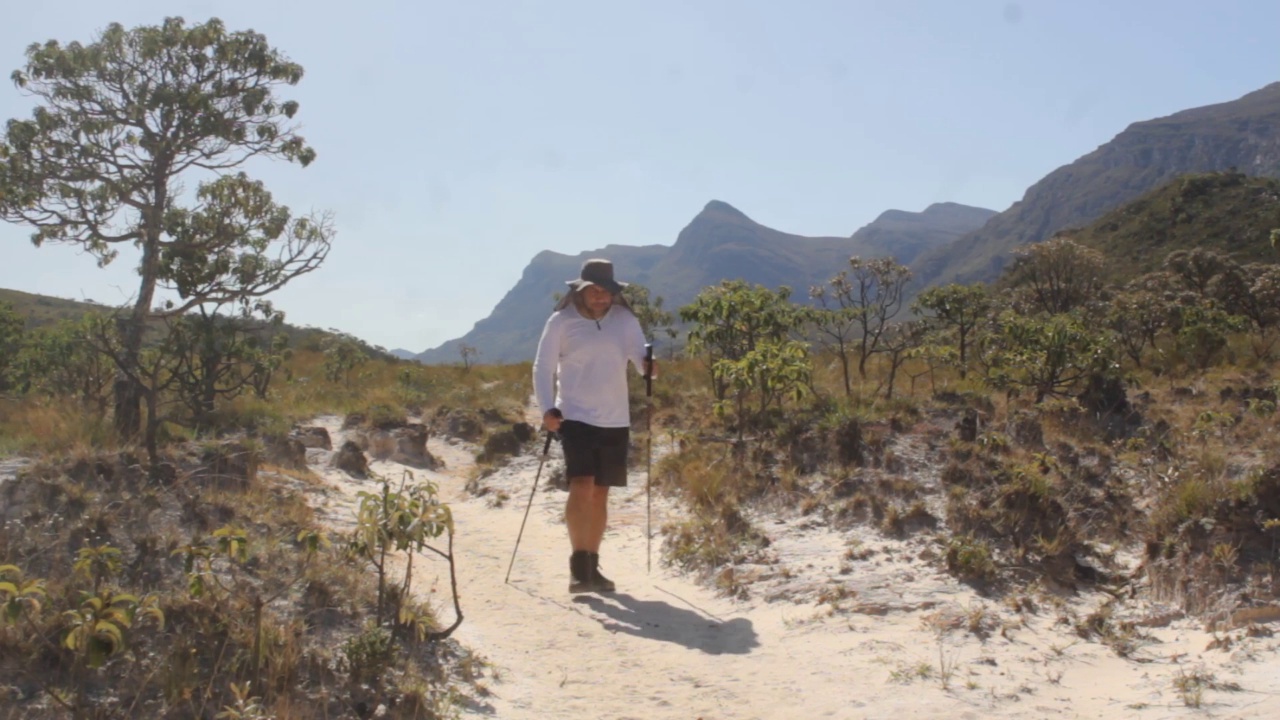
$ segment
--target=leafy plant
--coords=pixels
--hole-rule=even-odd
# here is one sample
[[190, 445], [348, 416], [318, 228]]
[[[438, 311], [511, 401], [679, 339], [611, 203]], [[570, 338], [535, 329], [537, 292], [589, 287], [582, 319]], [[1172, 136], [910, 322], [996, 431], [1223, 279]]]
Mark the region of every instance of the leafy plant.
[[[463, 620], [457, 592], [455, 565], [452, 549], [453, 535], [453, 522], [450, 508], [439, 500], [436, 486], [428, 481], [407, 486], [411, 474], [406, 471], [399, 488], [392, 492], [389, 479], [381, 478], [381, 491], [377, 493], [362, 492], [358, 494], [357, 525], [348, 541], [348, 551], [371, 565], [378, 575], [377, 625], [381, 625], [390, 613], [389, 554], [393, 552], [408, 552], [408, 562], [401, 584], [395, 593], [396, 605], [394, 613], [400, 623], [414, 624], [418, 619], [405, 616], [403, 601], [411, 584], [415, 553], [426, 550], [438, 554], [449, 562], [456, 617], [454, 624], [440, 633], [428, 633], [432, 639], [447, 637]], [[444, 552], [430, 545], [429, 541], [443, 535], [448, 536], [448, 549]]]
[[95, 594], [83, 593], [79, 608], [63, 612], [66, 629], [63, 643], [66, 648], [78, 654], [82, 667], [97, 668], [125, 648], [125, 632], [134, 626], [135, 620], [140, 616], [153, 620], [159, 628], [163, 628], [164, 616], [154, 595], [147, 595], [140, 598], [132, 594], [101, 591]]
[[913, 312], [929, 311], [937, 324], [954, 333], [961, 379], [966, 378], [969, 356], [968, 351], [975, 332], [989, 312], [992, 301], [984, 284], [964, 285], [953, 284], [927, 289], [918, 296], [913, 306]]
[[324, 354], [324, 367], [325, 377], [331, 382], [336, 383], [340, 382], [345, 386], [349, 387], [351, 383], [351, 375], [353, 371], [366, 363], [369, 359], [362, 346], [355, 338], [344, 335], [327, 336], [322, 343], [322, 350]]
[[904, 289], [911, 276], [909, 269], [889, 257], [866, 260], [856, 256], [849, 259], [849, 269], [842, 271], [829, 281], [828, 287], [816, 286], [810, 294], [820, 302], [822, 309], [810, 311], [808, 315], [820, 332], [819, 336], [836, 341], [844, 369], [846, 394], [850, 394], [848, 363], [844, 358], [846, 344], [850, 344], [857, 351], [859, 376], [866, 380], [868, 359], [878, 351], [892, 320], [902, 308], [905, 299]]
[[38, 614], [42, 608], [42, 601], [46, 598], [45, 581], [39, 578], [24, 579], [20, 568], [14, 565], [0, 565], [0, 605], [3, 609], [3, 620], [5, 624], [15, 624], [25, 615]]
[[1106, 338], [1093, 330], [1078, 316], [1067, 314], [1044, 316], [1027, 315], [1010, 310], [1001, 313], [985, 331], [980, 342], [980, 360], [986, 371], [986, 378], [994, 387], [1013, 390], [1026, 389], [1031, 391], [1037, 404], [1050, 397], [1066, 395], [1093, 372], [1111, 367], [1111, 347]]
[[1004, 285], [1015, 290], [1020, 302], [1025, 302], [1030, 312], [1047, 315], [1058, 315], [1082, 308], [1097, 298], [1103, 286], [1105, 261], [1103, 255], [1098, 251], [1080, 244], [1065, 235], [1015, 250], [1015, 260], [1001, 280]]
[[726, 399], [730, 381], [719, 368], [733, 367], [750, 353], [765, 344], [781, 344], [798, 325], [799, 319], [796, 309], [789, 301], [791, 290], [785, 286], [774, 292], [761, 286], [752, 286], [742, 281], [724, 281], [720, 285], [704, 289], [692, 303], [680, 309], [680, 319], [693, 325], [688, 334], [690, 353], [703, 356], [710, 377], [715, 398], [720, 402]]

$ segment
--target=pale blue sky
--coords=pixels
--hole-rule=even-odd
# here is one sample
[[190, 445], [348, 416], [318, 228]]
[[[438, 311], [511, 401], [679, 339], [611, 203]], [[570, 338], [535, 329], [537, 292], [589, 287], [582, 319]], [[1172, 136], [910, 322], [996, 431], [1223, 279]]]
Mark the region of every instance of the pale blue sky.
[[[381, 345], [419, 351], [461, 335], [491, 311], [536, 253], [547, 249], [572, 254], [610, 244], [668, 244], [709, 199], [725, 200], [766, 225], [802, 235], [847, 235], [889, 208], [917, 211], [936, 201], [954, 201], [1004, 210], [1041, 176], [1108, 141], [1132, 122], [1231, 99], [1280, 79], [1280, 2], [1094, 1], [1021, 2], [954, 0], [878, 2], [676, 1], [411, 2], [133, 1], [63, 0], [6, 7], [0, 27], [0, 72], [22, 67], [27, 44], [48, 39], [89, 41], [107, 23], [153, 24], [172, 14], [197, 22], [216, 15], [232, 29], [255, 29], [307, 70], [292, 96], [301, 102], [300, 121], [320, 157], [308, 170], [280, 163], [254, 169], [282, 201], [299, 211], [328, 208], [336, 214], [338, 238], [326, 265], [276, 296], [292, 323], [339, 328]], [[126, 255], [105, 271], [66, 247], [31, 248], [26, 228], [0, 224], [0, 287], [118, 304], [134, 292], [133, 257]], [[6, 82], [0, 88], [0, 120], [29, 114], [30, 103]]]

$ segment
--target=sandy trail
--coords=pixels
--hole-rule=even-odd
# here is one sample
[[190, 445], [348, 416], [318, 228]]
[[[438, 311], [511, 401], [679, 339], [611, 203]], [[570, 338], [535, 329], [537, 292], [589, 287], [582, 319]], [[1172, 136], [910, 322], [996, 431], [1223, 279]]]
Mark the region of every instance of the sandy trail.
[[[848, 558], [849, 537], [804, 520], [761, 520], [773, 540], [771, 562], [742, 570], [757, 581], [749, 600], [732, 600], [660, 564], [659, 538], [653, 538], [653, 571], [646, 572], [644, 470], [632, 474], [630, 487], [612, 495], [610, 525], [602, 550], [602, 568], [620, 590], [611, 596], [568, 596], [568, 543], [561, 518], [566, 494], [551, 487], [546, 477], [559, 456], [555, 445], [538, 486], [509, 583], [503, 583], [539, 460], [525, 454], [481, 482], [491, 491], [477, 498], [464, 490], [475, 448], [455, 440], [432, 437], [428, 449], [447, 463], [443, 472], [412, 471], [434, 482], [454, 511], [460, 588], [465, 620], [454, 637], [493, 666], [483, 682], [488, 692], [465, 715], [500, 718], [697, 718], [735, 720], [786, 718], [1280, 718], [1280, 665], [1275, 638], [1235, 635], [1231, 649], [1205, 650], [1213, 637], [1189, 619], [1150, 629], [1132, 660], [1122, 659], [1102, 644], [1081, 640], [1063, 618], [1097, 604], [1098, 598], [1074, 598], [1062, 606], [1020, 612], [980, 596], [935, 569], [928, 540], [886, 541], [867, 531], [853, 559]], [[349, 527], [357, 492], [377, 487], [329, 467], [327, 451], [311, 450], [313, 467], [333, 489], [317, 505], [334, 528]], [[437, 597], [442, 620], [452, 619], [446, 567], [440, 562], [421, 564], [415, 591]], [[665, 500], [654, 498], [654, 531], [679, 511]], [[337, 416], [316, 421], [329, 430], [336, 448], [346, 436]], [[405, 468], [395, 463], [374, 462], [373, 472], [398, 479]]]

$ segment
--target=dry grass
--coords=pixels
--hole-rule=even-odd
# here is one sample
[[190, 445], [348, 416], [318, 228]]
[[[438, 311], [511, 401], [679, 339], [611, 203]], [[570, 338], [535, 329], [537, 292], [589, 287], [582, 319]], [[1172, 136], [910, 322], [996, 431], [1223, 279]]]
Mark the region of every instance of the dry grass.
[[45, 453], [52, 455], [82, 454], [95, 449], [113, 450], [119, 448], [107, 419], [95, 416], [81, 407], [75, 401], [30, 397], [14, 399], [0, 397], [0, 455]]

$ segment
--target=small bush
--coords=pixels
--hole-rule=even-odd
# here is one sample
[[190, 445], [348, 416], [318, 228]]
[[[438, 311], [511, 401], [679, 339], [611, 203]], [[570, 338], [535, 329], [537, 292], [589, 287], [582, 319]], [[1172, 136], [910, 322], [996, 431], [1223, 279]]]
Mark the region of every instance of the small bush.
[[986, 541], [966, 535], [960, 535], [949, 539], [946, 555], [947, 570], [960, 579], [980, 585], [992, 584], [997, 578], [997, 569], [991, 546]]

